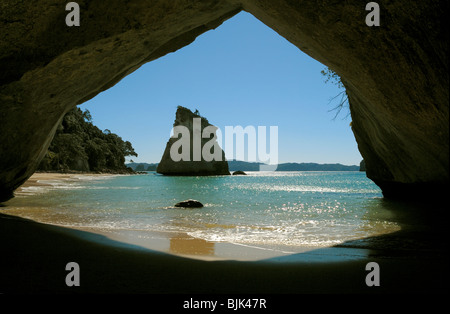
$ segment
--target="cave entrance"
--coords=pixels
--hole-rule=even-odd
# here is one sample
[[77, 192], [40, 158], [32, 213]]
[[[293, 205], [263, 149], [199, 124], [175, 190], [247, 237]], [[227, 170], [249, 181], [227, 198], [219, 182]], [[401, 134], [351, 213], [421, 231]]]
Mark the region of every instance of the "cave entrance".
[[[131, 157], [133, 166], [145, 164], [144, 171], [160, 160], [169, 137], [176, 109], [179, 105], [198, 111], [212, 123], [223, 130], [228, 126], [278, 127], [278, 160], [280, 164], [301, 163], [358, 165], [361, 159], [349, 124], [350, 120], [344, 112], [336, 118], [330, 98], [342, 92], [337, 85], [324, 83], [326, 79], [321, 72], [326, 67], [307, 55], [248, 13], [242, 12], [227, 21], [216, 30], [206, 32], [186, 47], [146, 64], [110, 88], [80, 106], [82, 110], [89, 110], [92, 122], [106, 134], [115, 133], [132, 144], [139, 157]], [[127, 178], [98, 182], [93, 186], [82, 181], [74, 194], [56, 191], [51, 202], [66, 202], [67, 211], [62, 214], [49, 210], [42, 214], [26, 217], [38, 220], [64, 216], [64, 223], [75, 223], [95, 228], [113, 225], [126, 231], [129, 226], [122, 226], [125, 220], [139, 225], [132, 228], [142, 230], [164, 228], [177, 231], [168, 241], [170, 250], [213, 255], [218, 254], [214, 243], [239, 241], [243, 233], [251, 242], [264, 238], [278, 249], [263, 251], [260, 247], [250, 250], [260, 257], [297, 252], [280, 248], [283, 241], [301, 250], [305, 249], [303, 242], [306, 238], [308, 249], [329, 245], [357, 236], [368, 229], [366, 221], [374, 221], [373, 230], [385, 229], [386, 223], [372, 217], [369, 212], [378, 203], [368, 202], [363, 204], [356, 202], [347, 181], [355, 178], [368, 187], [357, 192], [357, 200], [360, 195], [380, 196], [380, 190], [359, 171], [354, 177], [341, 175], [332, 176], [314, 175], [299, 176], [285, 175], [261, 178], [256, 175], [244, 182], [236, 182], [234, 178], [176, 178], [166, 177], [157, 181], [150, 179], [137, 182], [126, 182]], [[170, 207], [184, 198], [194, 198], [206, 204], [199, 212], [182, 211]], [[338, 216], [347, 223], [336, 232], [337, 236], [327, 231], [334, 216]], [[137, 240], [140, 235], [132, 238], [131, 243], [147, 246], [148, 242]], [[140, 222], [132, 219], [137, 211]], [[80, 218], [78, 213], [91, 210]], [[213, 239], [217, 234], [221, 237], [219, 242]], [[226, 156], [229, 161], [235, 156]]]
[[[192, 52], [201, 62], [180, 59], [177, 66], [163, 64], [180, 56], [186, 57], [212, 34], [228, 31], [235, 21], [248, 15], [241, 13], [214, 32], [209, 32], [181, 51], [159, 58], [174, 50], [187, 45], [197, 36], [242, 10], [249, 11], [310, 55], [327, 64], [344, 77], [352, 100], [353, 126], [360, 150], [368, 162], [370, 177], [390, 196], [407, 197], [423, 194], [428, 201], [434, 194], [442, 197], [443, 183], [448, 186], [448, 75], [447, 74], [446, 31], [440, 30], [445, 18], [445, 4], [408, 3], [408, 5], [382, 5], [383, 20], [381, 29], [367, 28], [363, 4], [331, 1], [153, 1], [143, 5], [138, 1], [119, 2], [81, 1], [90, 14], [82, 22], [84, 29], [66, 29], [64, 13], [56, 4], [36, 12], [34, 3], [5, 4], [1, 24], [5, 26], [1, 101], [2, 176], [0, 177], [0, 202], [33, 202], [33, 198], [11, 199], [15, 190], [33, 173], [65, 111], [107, 89], [148, 61], [156, 60], [81, 107], [91, 109], [95, 124], [133, 142], [142, 159], [137, 161], [159, 161], [177, 104], [198, 110], [220, 128], [225, 125], [280, 125], [280, 161], [342, 161], [338, 151], [332, 149], [335, 144], [345, 152], [355, 151], [355, 163], [360, 160], [347, 120], [342, 123], [353, 149], [345, 150], [345, 136], [340, 134], [340, 119], [335, 120], [335, 130], [319, 121], [330, 121], [328, 100], [340, 91], [325, 92], [319, 65], [316, 69], [301, 66], [276, 44], [257, 47], [255, 39], [269, 44], [271, 41], [252, 34], [241, 39], [250, 28], [237, 26], [228, 40], [218, 39], [219, 47], [207, 43], [201, 50], [209, 55]], [[405, 237], [376, 237], [370, 250], [360, 250], [360, 245], [369, 244], [367, 239], [336, 254], [318, 254], [315, 257], [322, 263], [326, 259], [338, 268], [311, 267], [314, 259], [305, 258], [300, 265], [278, 265], [266, 279], [268, 267], [241, 263], [244, 285], [236, 284], [236, 264], [205, 263], [202, 272], [191, 271], [193, 263], [179, 260], [170, 263], [164, 256], [144, 256], [142, 260], [134, 252], [126, 257], [123, 249], [117, 267], [103, 267], [115, 262], [116, 255], [77, 241], [54, 228], [29, 225], [29, 232], [24, 232], [24, 223], [13, 219], [1, 220], [6, 225], [4, 264], [7, 291], [61, 291], [63, 263], [76, 255], [85, 261], [99, 261], [89, 270], [95, 285], [81, 284], [90, 292], [97, 287], [113, 292], [115, 289], [136, 289], [138, 291], [229, 291], [237, 287], [240, 292], [248, 288], [255, 291], [364, 291], [364, 265], [375, 258], [384, 263], [388, 258], [396, 276], [382, 280], [387, 291], [401, 291], [403, 287], [415, 291], [444, 286], [448, 280], [436, 271], [446, 267], [448, 252], [433, 249], [443, 247], [441, 234], [429, 233], [422, 223], [427, 223], [429, 217], [422, 217], [415, 231], [409, 223]], [[251, 241], [264, 233], [285, 236], [284, 240], [325, 239], [332, 244], [337, 240], [327, 231], [336, 226], [345, 231], [349, 223], [358, 222], [352, 234], [360, 239], [378, 227], [387, 233], [382, 201], [367, 196], [367, 189], [354, 198], [355, 191], [345, 188], [345, 179], [341, 190], [321, 185], [321, 190], [301, 190], [312, 185], [300, 186], [284, 177], [276, 184], [262, 180], [244, 183], [249, 177], [222, 176], [239, 184], [226, 186], [230, 192], [240, 191], [237, 201], [214, 184], [218, 178], [194, 178], [203, 182], [177, 180], [167, 176], [152, 186], [141, 184], [143, 190], [122, 180], [144, 176], [124, 176], [95, 186], [88, 183], [64, 194], [65, 184], [31, 204], [40, 221], [49, 218], [61, 219], [58, 223], [68, 227], [76, 216], [89, 229], [92, 223], [102, 223], [101, 228], [125, 228], [128, 221], [118, 211], [135, 205], [132, 214], [142, 218], [146, 209], [142, 204], [143, 197], [173, 201], [174, 194], [164, 194], [166, 187], [192, 187], [191, 192], [204, 195], [201, 185], [212, 187], [212, 197], [223, 196], [233, 209], [247, 208], [256, 223], [252, 226], [246, 218], [229, 211], [235, 222], [215, 220], [227, 207], [208, 199], [205, 207], [198, 211], [181, 211], [160, 203], [151, 203], [151, 211], [162, 221], [177, 222], [171, 226], [185, 231], [184, 235], [171, 232], [170, 248], [182, 254], [192, 254], [192, 249], [208, 254], [213, 250], [206, 232], [223, 230], [221, 236], [235, 236], [233, 230], [245, 231], [240, 239]], [[283, 202], [258, 208], [241, 206], [271, 202], [296, 193], [303, 198], [299, 203]], [[325, 196], [348, 194], [355, 201], [353, 208], [338, 205], [346, 204], [341, 197], [330, 204]], [[106, 199], [114, 205], [96, 211], [90, 205]], [[54, 218], [47, 209], [56, 203], [62, 211]], [[314, 93], [314, 78], [317, 74], [322, 92]], [[187, 236], [186, 229], [199, 224], [201, 228]], [[117, 93], [123, 85], [133, 88], [120, 96]], [[252, 245], [243, 245], [237, 255], [244, 255]], [[226, 66], [202, 63], [215, 58]], [[434, 207], [420, 208], [421, 213], [437, 212]], [[138, 231], [150, 229], [140, 218]], [[326, 269], [332, 281], [320, 282]], [[149, 92], [139, 98], [133, 92], [143, 89]], [[108, 212], [106, 225], [97, 214]], [[255, 50], [247, 55], [241, 48], [250, 46]], [[174, 281], [164, 279], [164, 274], [175, 274]], [[88, 248], [92, 255], [74, 254]], [[278, 64], [263, 57], [277, 56]], [[151, 145], [156, 156], [144, 152]], [[340, 219], [339, 214], [349, 214], [350, 220]], [[391, 251], [392, 244], [406, 244]], [[322, 120], [314, 109], [322, 108]], [[328, 232], [326, 238], [317, 236], [322, 231]], [[314, 192], [306, 201], [304, 192]], [[325, 99], [309, 98], [310, 93]], [[430, 230], [446, 230], [441, 225]], [[372, 248], [382, 248], [373, 256]], [[349, 257], [350, 263], [339, 263]], [[354, 210], [364, 208], [356, 216]], [[234, 51], [227, 49], [237, 43]], [[145, 263], [153, 260], [155, 267]]]
[[[342, 89], [331, 83], [325, 83], [326, 78], [321, 73], [326, 67], [310, 57], [247, 12], [241, 12], [228, 20], [215, 30], [206, 32], [189, 45], [165, 56], [144, 65], [139, 69], [121, 80], [118, 84], [80, 106], [90, 111], [98, 128], [111, 130], [132, 143], [139, 156], [130, 158], [136, 163], [150, 164], [159, 162], [165, 147], [178, 105], [197, 111], [224, 132], [225, 126], [267, 126], [278, 126], [278, 163], [299, 162], [336, 163], [347, 165], [358, 165], [362, 158], [359, 152], [350, 125], [350, 118], [345, 110], [335, 120], [335, 102], [330, 102], [331, 98], [342, 93]], [[236, 154], [226, 159], [236, 159]]]

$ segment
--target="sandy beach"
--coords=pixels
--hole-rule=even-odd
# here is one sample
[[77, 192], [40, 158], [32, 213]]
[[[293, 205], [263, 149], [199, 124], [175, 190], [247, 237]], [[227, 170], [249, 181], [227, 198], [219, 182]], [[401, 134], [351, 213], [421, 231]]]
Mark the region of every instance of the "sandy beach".
[[51, 187], [51, 182], [60, 181], [77, 181], [84, 176], [93, 177], [101, 177], [110, 176], [113, 174], [93, 173], [74, 172], [72, 173], [64, 173], [36, 172], [20, 187], [14, 192], [15, 196], [26, 195], [29, 193], [28, 190], [31, 190], [36, 187]]
[[[438, 221], [419, 229], [405, 228], [393, 234], [344, 243], [338, 246], [275, 256], [268, 253], [258, 256], [259, 249], [213, 244], [181, 234], [172, 235], [162, 234], [154, 237], [161, 240], [153, 243], [154, 249], [141, 245], [122, 242], [124, 234], [104, 234], [50, 225], [2, 213], [2, 209], [8, 209], [8, 202], [0, 208], [1, 261], [0, 266], [0, 292], [5, 293], [149, 293], [153, 294], [236, 293], [270, 294], [333, 293], [449, 293], [447, 268], [449, 261], [445, 233]], [[46, 174], [40, 173], [33, 176], [23, 187], [46, 185], [45, 180], [74, 180], [81, 174]], [[80, 267], [80, 287], [69, 287], [64, 283], [67, 272], [64, 267], [70, 262], [77, 262]], [[376, 262], [380, 267], [381, 286], [367, 286], [365, 279], [369, 272], [365, 268], [369, 262]], [[232, 259], [237, 254], [243, 255], [242, 259]], [[23, 188], [17, 194], [24, 192]]]

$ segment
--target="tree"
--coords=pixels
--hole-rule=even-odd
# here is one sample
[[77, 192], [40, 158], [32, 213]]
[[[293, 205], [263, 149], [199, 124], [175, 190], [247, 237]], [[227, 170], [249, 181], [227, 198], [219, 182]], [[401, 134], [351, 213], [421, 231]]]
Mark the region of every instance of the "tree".
[[39, 170], [56, 171], [78, 170], [85, 171], [112, 171], [119, 172], [128, 171], [125, 165], [125, 156], [138, 156], [134, 149], [129, 141], [123, 141], [121, 137], [107, 129], [102, 131], [97, 127], [92, 124], [92, 117], [88, 110], [83, 111], [78, 108], [74, 108], [65, 115], [61, 124], [58, 128], [46, 155], [38, 167]]
[[90, 122], [88, 123], [92, 123], [92, 117], [89, 111], [86, 109], [82, 114], [83, 117], [85, 121]]
[[[123, 149], [124, 156], [133, 156], [138, 157], [138, 155], [134, 150], [131, 143], [129, 141], [125, 141], [123, 144], [122, 151]], [[133, 162], [132, 160], [131, 162]]]
[[[337, 105], [328, 111], [336, 111], [336, 113], [333, 119], [333, 120], [336, 119], [339, 114], [343, 108], [349, 108], [348, 96], [344, 85], [342, 81], [340, 76], [332, 70], [328, 68], [325, 69], [321, 71], [321, 73], [325, 78], [325, 83], [326, 83], [330, 82], [335, 85], [340, 89], [345, 89], [339, 93], [335, 96], [330, 99], [329, 103], [337, 99], [339, 99], [339, 101]], [[345, 117], [344, 118], [344, 119], [348, 117], [350, 113], [350, 110]]]

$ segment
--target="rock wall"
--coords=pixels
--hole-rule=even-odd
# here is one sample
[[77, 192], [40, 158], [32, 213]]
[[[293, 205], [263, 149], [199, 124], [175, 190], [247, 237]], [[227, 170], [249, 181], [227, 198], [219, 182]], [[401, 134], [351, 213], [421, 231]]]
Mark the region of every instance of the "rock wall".
[[[225, 154], [216, 141], [212, 136], [217, 134], [212, 132], [209, 137], [202, 138], [202, 134], [206, 127], [210, 127], [217, 128], [209, 123], [207, 119], [197, 114], [191, 112], [189, 109], [179, 106], [176, 113], [176, 118], [173, 125], [174, 129], [181, 126], [189, 131], [188, 136], [181, 134], [171, 137], [168, 142], [160, 162], [157, 167], [156, 172], [165, 175], [192, 176], [199, 175], [203, 176], [210, 175], [230, 175], [228, 164]], [[180, 152], [178, 157], [182, 157], [182, 149], [186, 149], [188, 158], [174, 161], [171, 151], [175, 143], [173, 151]], [[202, 152], [204, 148], [208, 148], [208, 153], [212, 152], [211, 154], [212, 160], [205, 160]], [[187, 145], [182, 146], [176, 144], [187, 139]], [[213, 155], [215, 148], [217, 151], [216, 159]], [[196, 148], [195, 140], [198, 144]]]
[[449, 155], [448, 32], [447, 23], [448, 1], [380, 1], [381, 27], [368, 27], [365, 23], [365, 3], [357, 0], [342, 1], [326, 0], [297, 1], [287, 0], [209, 0], [109, 1], [93, 0], [78, 1], [81, 11], [81, 27], [67, 27], [65, 23], [65, 2], [48, 0], [38, 2], [3, 0], [0, 5], [0, 200], [5, 201], [32, 174], [51, 141], [57, 125], [65, 112], [115, 84], [122, 78], [146, 63], [189, 44], [200, 34], [216, 27], [241, 10], [246, 10], [309, 55], [329, 67], [341, 76], [349, 96], [353, 132], [366, 166], [367, 175], [382, 188], [384, 195], [391, 197], [408, 197], [415, 196], [434, 197], [441, 194], [449, 185]]
[[68, 27], [65, 23], [65, 18], [68, 13], [65, 9], [66, 2], [55, 0], [42, 1], [37, 4], [33, 2], [7, 0], [0, 3], [0, 198], [1, 202], [13, 197], [13, 191], [30, 177], [45, 154], [60, 121], [66, 112], [112, 86], [145, 63], [190, 44], [199, 35], [218, 26], [225, 20], [240, 11], [240, 6], [224, 1], [209, 0], [203, 1], [133, 1], [110, 0], [76, 1], [80, 6], [80, 27]]
[[365, 1], [260, 1], [245, 1], [243, 7], [306, 53], [329, 67], [341, 76], [348, 93], [352, 120], [352, 128], [360, 152], [365, 161], [367, 176], [381, 187], [385, 196], [402, 198], [419, 197], [440, 197], [449, 186], [449, 119], [448, 30], [445, 13], [448, 9], [448, 1], [377, 1], [380, 6], [380, 27], [368, 27], [365, 23]]

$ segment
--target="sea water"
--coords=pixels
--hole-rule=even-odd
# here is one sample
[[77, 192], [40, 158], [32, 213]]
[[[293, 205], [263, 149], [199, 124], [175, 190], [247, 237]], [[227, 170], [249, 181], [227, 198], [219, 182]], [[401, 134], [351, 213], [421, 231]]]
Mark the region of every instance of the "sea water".
[[[381, 191], [363, 172], [249, 172], [245, 175], [233, 176], [186, 177], [164, 176], [151, 172], [139, 175], [95, 176], [80, 176], [78, 180], [57, 181], [46, 181], [49, 186], [24, 188], [20, 196], [14, 199], [12, 214], [20, 212], [21, 206], [28, 208], [24, 217], [43, 222], [72, 228], [135, 232], [166, 232], [183, 233], [200, 240], [247, 245], [257, 245], [317, 247], [332, 246], [346, 241], [390, 233], [400, 229], [391, 212], [384, 206]], [[205, 205], [201, 208], [180, 208], [173, 205], [187, 199], [196, 199]]]

